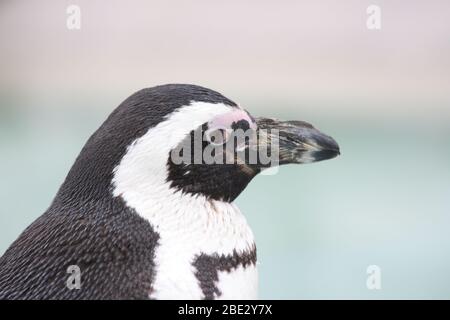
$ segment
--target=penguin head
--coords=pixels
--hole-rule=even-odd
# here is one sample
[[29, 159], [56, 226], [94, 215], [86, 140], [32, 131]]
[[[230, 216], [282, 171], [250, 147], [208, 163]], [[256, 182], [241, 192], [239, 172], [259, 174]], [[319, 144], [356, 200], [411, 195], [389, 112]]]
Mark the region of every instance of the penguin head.
[[60, 191], [60, 198], [82, 197], [92, 199], [103, 199], [111, 195], [117, 197], [126, 193], [128, 199], [135, 197], [151, 197], [163, 201], [170, 194], [177, 194], [229, 202], [233, 201], [259, 172], [271, 166], [292, 163], [304, 163], [329, 159], [339, 154], [339, 147], [332, 138], [322, 133], [306, 122], [298, 121], [283, 121], [267, 118], [256, 118], [233, 101], [212, 90], [194, 85], [171, 84], [141, 90], [126, 99], [90, 138], [77, 159]]

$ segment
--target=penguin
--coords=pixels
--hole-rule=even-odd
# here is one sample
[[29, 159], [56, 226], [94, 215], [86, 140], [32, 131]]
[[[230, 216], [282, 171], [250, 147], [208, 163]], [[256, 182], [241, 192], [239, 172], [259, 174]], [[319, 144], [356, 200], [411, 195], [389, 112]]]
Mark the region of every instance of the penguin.
[[[217, 92], [197, 85], [181, 84], [167, 84], [141, 90], [131, 95], [116, 108], [85, 144], [48, 209], [23, 231], [0, 258], [0, 299], [251, 299], [256, 299], [258, 290], [257, 256], [254, 236], [243, 214], [233, 202], [257, 174], [275, 165], [309, 163], [333, 158], [340, 154], [338, 143], [333, 139], [304, 121], [284, 121], [267, 118], [256, 118], [239, 105]], [[251, 161], [218, 161], [237, 151], [248, 155], [251, 151], [261, 150], [273, 142], [278, 148], [273, 148], [276, 159], [269, 165], [260, 154]], [[237, 131], [252, 133], [229, 149], [224, 147]], [[193, 159], [199, 149], [201, 155], [213, 155], [214, 161]], [[195, 136], [200, 137], [199, 143], [192, 142]]]

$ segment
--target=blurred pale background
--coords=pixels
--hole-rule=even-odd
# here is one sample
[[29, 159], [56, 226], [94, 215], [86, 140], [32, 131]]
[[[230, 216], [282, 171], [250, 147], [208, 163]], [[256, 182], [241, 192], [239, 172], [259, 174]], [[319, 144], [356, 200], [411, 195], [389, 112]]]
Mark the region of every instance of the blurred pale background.
[[[334, 160], [309, 165], [283, 167], [276, 176], [258, 176], [236, 201], [253, 227], [258, 246], [261, 298], [345, 298], [450, 298], [450, 2], [446, 1], [225, 1], [87, 1], [4, 1], [0, 1], [0, 255], [21, 231], [46, 209], [86, 139], [121, 101], [138, 89], [164, 83], [194, 83], [215, 89], [238, 102], [254, 114], [309, 121], [335, 138], [341, 146], [342, 155]], [[81, 7], [81, 30], [67, 30], [66, 9], [71, 3]], [[381, 30], [368, 30], [366, 9], [371, 3], [381, 7]], [[381, 267], [381, 290], [368, 290], [366, 269], [370, 264]]]

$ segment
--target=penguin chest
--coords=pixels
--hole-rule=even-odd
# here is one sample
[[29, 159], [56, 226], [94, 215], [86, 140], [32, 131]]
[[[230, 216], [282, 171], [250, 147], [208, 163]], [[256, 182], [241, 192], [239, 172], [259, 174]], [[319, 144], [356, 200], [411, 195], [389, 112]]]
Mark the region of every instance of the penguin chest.
[[156, 271], [151, 298], [160, 299], [257, 299], [258, 277], [256, 265], [256, 250], [253, 235], [244, 217], [237, 208], [231, 205], [227, 205], [219, 212], [203, 212], [188, 219], [186, 213], [183, 223], [176, 222], [177, 227], [173, 229], [173, 225], [167, 222], [154, 224], [155, 230], [160, 234], [160, 241], [155, 253], [155, 259]]
[[[258, 285], [258, 274], [256, 264], [256, 250], [254, 245], [243, 251], [237, 250], [229, 254], [206, 253], [199, 251], [183, 250], [178, 252], [174, 246], [171, 251], [174, 255], [169, 256], [164, 254], [164, 250], [160, 250], [157, 255], [158, 266], [154, 283], [154, 291], [151, 297], [157, 299], [257, 299]], [[191, 255], [186, 253], [191, 251]], [[166, 249], [171, 248], [167, 246]]]

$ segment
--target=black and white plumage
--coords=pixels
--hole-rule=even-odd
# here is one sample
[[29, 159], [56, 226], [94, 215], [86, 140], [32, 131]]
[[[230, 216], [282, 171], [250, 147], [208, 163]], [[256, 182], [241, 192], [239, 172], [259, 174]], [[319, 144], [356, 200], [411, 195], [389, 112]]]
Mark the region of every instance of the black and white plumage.
[[[257, 297], [256, 250], [252, 233], [243, 215], [232, 202], [265, 166], [256, 164], [174, 164], [170, 158], [170, 152], [196, 131], [203, 132], [216, 121], [226, 125], [232, 130], [239, 128], [280, 128], [280, 164], [309, 162], [332, 158], [340, 152], [335, 141], [304, 122], [284, 122], [263, 118], [255, 119], [235, 103], [216, 92], [199, 86], [173, 84], [144, 89], [132, 95], [121, 104], [89, 139], [78, 157], [48, 210], [29, 226], [0, 258], [0, 299], [233, 299]], [[70, 290], [66, 285], [69, 265], [78, 265], [81, 271], [81, 289]]]

